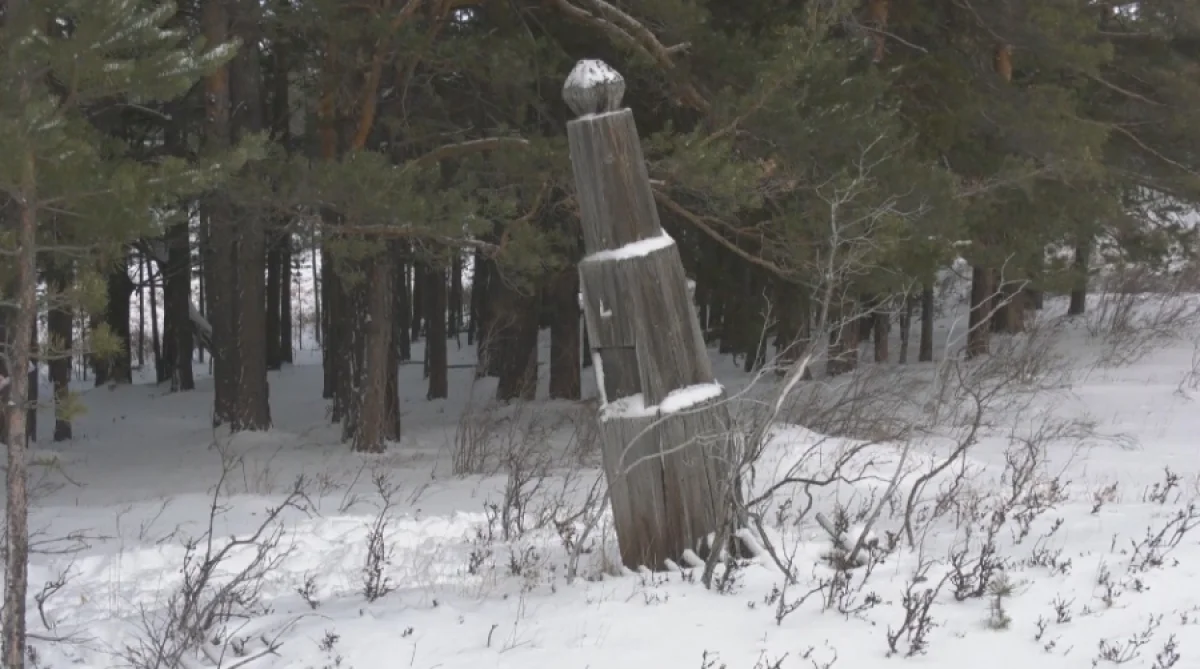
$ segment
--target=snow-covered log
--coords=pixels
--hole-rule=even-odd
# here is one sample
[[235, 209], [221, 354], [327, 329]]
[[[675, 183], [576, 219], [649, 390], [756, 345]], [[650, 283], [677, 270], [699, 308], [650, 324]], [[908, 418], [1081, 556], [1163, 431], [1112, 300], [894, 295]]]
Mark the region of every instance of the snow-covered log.
[[676, 243], [661, 227], [632, 113], [620, 107], [625, 83], [619, 74], [601, 61], [580, 61], [564, 86], [564, 99], [579, 118], [568, 123], [568, 136], [587, 256], [579, 264], [583, 308], [601, 402], [599, 417], [603, 459], [610, 491], [616, 533], [623, 562], [632, 570], [645, 566], [658, 569], [685, 559], [686, 553], [720, 530], [729, 481], [730, 423], [721, 386], [716, 384]]

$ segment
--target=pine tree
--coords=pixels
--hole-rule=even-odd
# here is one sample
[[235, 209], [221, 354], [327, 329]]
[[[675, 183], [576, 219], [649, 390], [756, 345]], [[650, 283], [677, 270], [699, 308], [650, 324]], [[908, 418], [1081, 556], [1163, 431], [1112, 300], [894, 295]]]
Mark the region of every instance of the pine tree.
[[[150, 163], [136, 161], [127, 155], [128, 146], [107, 136], [96, 126], [100, 115], [115, 108], [133, 110], [184, 94], [200, 77], [231, 57], [236, 45], [221, 43], [203, 54], [178, 31], [165, 27], [176, 12], [173, 5], [127, 0], [8, 0], [4, 5], [0, 33], [0, 155], [6, 163], [0, 172], [6, 214], [0, 234], [0, 255], [11, 260], [0, 265], [0, 304], [4, 336], [0, 340], [0, 372], [9, 376], [3, 415], [8, 446], [6, 583], [3, 630], [3, 667], [14, 669], [24, 666], [28, 544], [26, 468], [29, 386], [24, 371], [39, 360], [51, 361], [70, 355], [69, 342], [57, 338], [31, 347], [35, 317], [44, 308], [61, 314], [66, 307], [96, 309], [100, 277], [114, 258], [124, 258], [124, 243], [155, 229], [155, 211], [180, 195], [207, 187], [246, 157], [240, 154], [221, 155], [220, 162], [197, 167], [169, 157]], [[36, 269], [41, 260], [60, 268], [74, 262], [74, 283], [60, 279], [39, 299]], [[128, 349], [128, 342], [104, 341], [102, 328], [87, 345], [98, 355]], [[102, 254], [80, 257], [78, 249], [99, 249]]]

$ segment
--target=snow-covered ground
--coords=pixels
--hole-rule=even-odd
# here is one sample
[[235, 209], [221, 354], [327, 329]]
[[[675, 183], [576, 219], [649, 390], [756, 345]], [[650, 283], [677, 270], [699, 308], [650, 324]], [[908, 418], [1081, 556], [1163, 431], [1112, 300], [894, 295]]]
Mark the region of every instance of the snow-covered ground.
[[[755, 491], [764, 491], [787, 473], [818, 476], [843, 461], [844, 480], [819, 487], [784, 486], [763, 503], [763, 518], [772, 551], [716, 570], [717, 588], [705, 590], [695, 572], [639, 573], [616, 569], [614, 541], [603, 523], [584, 544], [576, 571], [569, 568], [579, 526], [561, 522], [579, 507], [598, 475], [588, 403], [544, 402], [502, 409], [487, 406], [495, 381], [475, 381], [470, 368], [451, 368], [449, 400], [428, 402], [419, 363], [401, 367], [404, 437], [384, 456], [358, 457], [340, 443], [320, 395], [321, 368], [310, 354], [269, 378], [275, 431], [230, 439], [210, 429], [211, 380], [202, 372], [198, 391], [177, 395], [150, 384], [83, 390], [75, 441], [40, 447], [29, 616], [38, 666], [126, 667], [160, 647], [181, 644], [179, 619], [210, 611], [223, 586], [256, 592], [255, 601], [231, 601], [202, 643], [206, 656], [187, 655], [182, 666], [354, 669], [521, 667], [704, 669], [870, 668], [908, 661], [926, 667], [1200, 667], [1200, 507], [1200, 410], [1195, 331], [1153, 341], [1139, 360], [1119, 367], [1095, 364], [1112, 345], [1079, 323], [1065, 325], [1052, 352], [1025, 337], [996, 347], [1031, 368], [1002, 383], [971, 365], [870, 366], [861, 386], [882, 399], [854, 410], [855, 422], [822, 419], [865, 441], [826, 437], [795, 425], [778, 425], [755, 473]], [[872, 533], [880, 542], [865, 565], [841, 572], [830, 565], [831, 540], [814, 516], [868, 523], [878, 507]], [[492, 460], [517, 457], [533, 472], [524, 523], [505, 518], [514, 480]], [[914, 482], [963, 444], [967, 458], [928, 482], [910, 514], [915, 547], [905, 537], [905, 506]], [[809, 411], [828, 416], [853, 379], [827, 384], [788, 414], [797, 423]], [[714, 355], [716, 369], [732, 395], [750, 382], [727, 356]], [[886, 409], [898, 419], [871, 432], [857, 416]], [[246, 539], [258, 538], [217, 561], [205, 561], [233, 538]], [[973, 420], [982, 389], [1000, 387], [980, 421]], [[473, 350], [451, 344], [451, 363], [473, 362]], [[888, 504], [879, 505], [899, 464], [905, 472]], [[1056, 299], [1045, 312], [1061, 314], [1066, 305]], [[40, 432], [51, 434], [51, 414], [45, 412]], [[943, 337], [960, 317], [940, 320]]]

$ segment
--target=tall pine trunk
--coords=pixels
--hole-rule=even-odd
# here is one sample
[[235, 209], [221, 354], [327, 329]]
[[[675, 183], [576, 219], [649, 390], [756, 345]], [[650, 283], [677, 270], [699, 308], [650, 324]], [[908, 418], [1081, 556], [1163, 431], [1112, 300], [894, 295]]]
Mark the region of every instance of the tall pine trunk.
[[974, 267], [972, 271], [966, 353], [968, 359], [988, 354], [990, 346], [990, 313], [993, 303], [992, 296], [994, 292], [993, 279], [993, 271], [983, 267]]
[[351, 442], [355, 451], [377, 453], [384, 452], [387, 440], [397, 439], [399, 435], [392, 432], [395, 407], [389, 407], [389, 385], [397, 370], [391, 363], [394, 359], [392, 339], [394, 298], [392, 294], [392, 259], [390, 253], [385, 252], [376, 255], [367, 262], [366, 286], [356, 286], [356, 292], [363, 297], [366, 318], [360, 336], [361, 353], [357, 355], [357, 398], [347, 398], [349, 402], [358, 403], [357, 410], [352, 412], [354, 420]]
[[131, 298], [135, 285], [128, 275], [128, 258], [123, 252], [118, 262], [107, 274], [106, 287], [107, 300], [102, 319], [117, 340], [118, 349], [110, 355], [93, 357], [95, 364], [95, 383], [97, 387], [110, 383], [132, 383], [131, 334]]
[[933, 362], [934, 345], [933, 341], [934, 331], [935, 305], [935, 293], [931, 285], [926, 285], [922, 291], [921, 298], [922, 312], [918, 358], [918, 362]]
[[910, 294], [905, 296], [901, 313], [899, 317], [900, 337], [900, 348], [898, 360], [898, 364], [908, 364], [912, 325], [912, 319], [914, 308], [914, 297]]
[[137, 344], [137, 363], [139, 370], [145, 367], [145, 349], [146, 340], [145, 336], [146, 324], [145, 294], [146, 286], [146, 280], [149, 274], [147, 270], [148, 260], [144, 254], [139, 253], [136, 260], [137, 266], [137, 309], [138, 321]]
[[[274, 292], [268, 287], [269, 295], [278, 294], [278, 336], [268, 341], [278, 342], [273, 357], [281, 363], [294, 363], [293, 344], [292, 301], [293, 240], [285, 218], [276, 232], [275, 242], [271, 247], [277, 256], [273, 259], [278, 270], [278, 290]], [[270, 68], [271, 94], [270, 124], [273, 137], [290, 155], [292, 149], [290, 88], [289, 75], [291, 64], [291, 45], [286, 37], [277, 34], [272, 44], [273, 57]], [[290, 4], [288, 0], [280, 2], [285, 8]], [[269, 314], [275, 312], [268, 307]]]
[[475, 344], [477, 357], [476, 377], [483, 377], [486, 373], [487, 359], [486, 320], [489, 292], [489, 278], [490, 266], [481, 251], [477, 251], [474, 256], [472, 281], [471, 290], [469, 343]]
[[[37, 158], [31, 149], [21, 157], [17, 171], [18, 190], [13, 199], [17, 207], [16, 253], [7, 260], [16, 266], [12, 300], [16, 305], [5, 339], [0, 339], [0, 344], [5, 344], [11, 368], [6, 401], [0, 402], [7, 444], [6, 502], [5, 589], [2, 649], [4, 668], [16, 669], [24, 668], [26, 651], [26, 609], [29, 552], [27, 470], [27, 421], [28, 369], [32, 361], [30, 334], [36, 318], [37, 273], [36, 268], [37, 221]], [[31, 97], [31, 83], [26, 80], [20, 84], [18, 99], [27, 105]]]
[[[395, 347], [398, 361], [411, 361], [411, 340], [409, 326], [411, 315], [409, 289], [409, 263], [399, 263], [395, 269], [393, 280], [394, 284], [395, 314], [393, 319]], [[406, 252], [399, 242], [392, 242], [392, 255], [398, 258], [403, 256]]]
[[537, 376], [538, 300], [535, 292], [521, 292], [505, 281], [496, 281], [494, 286], [495, 296], [489, 327], [488, 348], [491, 359], [496, 364], [498, 380], [496, 398], [501, 401], [522, 400], [531, 401], [536, 398]]
[[449, 330], [448, 335], [455, 338], [461, 347], [460, 335], [463, 325], [463, 287], [462, 276], [463, 270], [462, 253], [455, 249], [450, 268], [450, 286], [447, 301], [447, 307], [449, 311]]
[[549, 396], [554, 399], [578, 400], [581, 396], [581, 362], [580, 358], [581, 342], [581, 311], [578, 298], [579, 288], [579, 273], [573, 266], [553, 276], [548, 287], [551, 312], [549, 366]]
[[1074, 252], [1074, 260], [1073, 265], [1074, 281], [1070, 295], [1070, 300], [1067, 315], [1074, 316], [1085, 314], [1087, 305], [1090, 245], [1089, 240], [1083, 240], [1076, 245]]
[[[56, 353], [49, 359], [48, 366], [49, 376], [54, 389], [55, 411], [55, 425], [53, 438], [56, 442], [70, 440], [73, 436], [72, 422], [67, 407], [69, 397], [72, 362], [71, 352], [74, 347], [74, 314], [66, 299], [62, 298], [56, 301], [49, 309], [47, 315], [47, 326], [49, 338]], [[71, 271], [61, 263], [56, 263], [49, 269], [47, 279], [51, 290], [58, 295], [63, 295], [71, 286]]]
[[420, 265], [414, 264], [412, 275], [411, 304], [411, 330], [410, 341], [415, 342], [420, 340], [422, 336], [424, 321], [427, 309], [425, 302], [425, 284], [428, 278], [427, 274], [423, 269], [419, 269]]
[[[156, 383], [161, 383], [168, 378], [169, 371], [163, 363], [158, 316], [159, 312], [157, 283], [151, 274], [149, 297], [150, 304], [151, 342], [153, 358], [156, 372]], [[159, 274], [161, 275], [163, 269], [160, 265]]]
[[293, 254], [291, 233], [285, 233], [281, 242], [280, 280], [280, 315], [279, 356], [282, 362], [290, 364], [294, 363], [294, 343], [292, 301], [292, 272]]
[[26, 437], [27, 443], [37, 442], [38, 438], [38, 423], [37, 416], [40, 397], [40, 389], [37, 357], [39, 353], [38, 348], [38, 325], [35, 313], [29, 332], [29, 342], [31, 359], [35, 361], [29, 368], [27, 374], [27, 398]]
[[320, 245], [317, 235], [314, 233], [311, 243], [310, 255], [311, 277], [313, 288], [314, 312], [315, 340], [318, 344], [323, 343], [325, 321], [323, 317], [323, 307], [325, 296], [323, 289], [323, 275], [322, 271], [324, 260], [324, 248], [319, 249]]
[[171, 390], [176, 391], [189, 391], [195, 388], [192, 362], [193, 358], [194, 338], [191, 316], [191, 253], [187, 223], [178, 223], [167, 230], [167, 265], [163, 271], [164, 293], [164, 321], [167, 325], [168, 353], [171, 377]]
[[887, 363], [890, 357], [889, 346], [889, 339], [891, 326], [890, 315], [882, 304], [871, 316], [872, 334], [874, 357], [875, 363]]
[[[214, 424], [227, 425], [234, 431], [269, 429], [271, 424], [266, 368], [266, 331], [264, 283], [265, 244], [263, 223], [251, 212], [239, 211], [225, 193], [213, 193], [209, 202], [209, 239], [210, 285], [214, 347]], [[245, 43], [230, 67], [222, 67], [206, 78], [206, 139], [214, 149], [225, 148], [239, 135], [261, 132], [263, 127], [258, 46], [254, 24], [246, 15], [235, 16], [238, 35]], [[230, 19], [225, 4], [219, 0], [208, 0], [202, 20], [205, 36], [211, 43], [224, 43], [228, 35]]]
[[266, 350], [266, 366], [268, 370], [279, 370], [282, 365], [282, 313], [281, 304], [283, 271], [281, 266], [283, 261], [281, 249], [281, 232], [275, 230], [268, 234], [266, 265], [266, 301], [265, 310]]
[[[334, 312], [338, 303], [335, 297], [340, 292], [334, 265], [334, 261], [330, 254], [328, 245], [322, 245], [319, 274], [320, 278], [316, 294], [322, 307], [317, 314], [322, 352], [323, 379], [322, 398], [333, 400], [333, 423], [339, 420], [340, 413], [336, 391], [338, 386], [339, 358], [343, 347], [338, 337], [338, 330]], [[335, 221], [331, 212], [323, 212], [322, 219], [327, 226]]]
[[425, 272], [425, 279], [423, 283], [425, 290], [427, 333], [425, 347], [425, 358], [428, 381], [427, 399], [447, 398], [448, 394], [448, 373], [447, 300], [446, 279], [444, 271], [435, 265], [430, 263], [422, 265]]

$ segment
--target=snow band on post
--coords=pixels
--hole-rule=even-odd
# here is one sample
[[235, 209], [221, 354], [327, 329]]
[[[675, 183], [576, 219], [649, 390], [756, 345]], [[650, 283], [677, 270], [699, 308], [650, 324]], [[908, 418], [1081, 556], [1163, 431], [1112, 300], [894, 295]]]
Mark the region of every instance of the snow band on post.
[[626, 85], [621, 75], [600, 60], [579, 61], [564, 85], [563, 98], [578, 118], [566, 124], [587, 257], [579, 265], [583, 306], [601, 404], [598, 417], [604, 464], [622, 560], [627, 568], [664, 568], [671, 562], [695, 563], [697, 556], [691, 553], [719, 535], [730, 500], [733, 434], [722, 387], [716, 383], [675, 241], [662, 230], [632, 112], [620, 106]]

